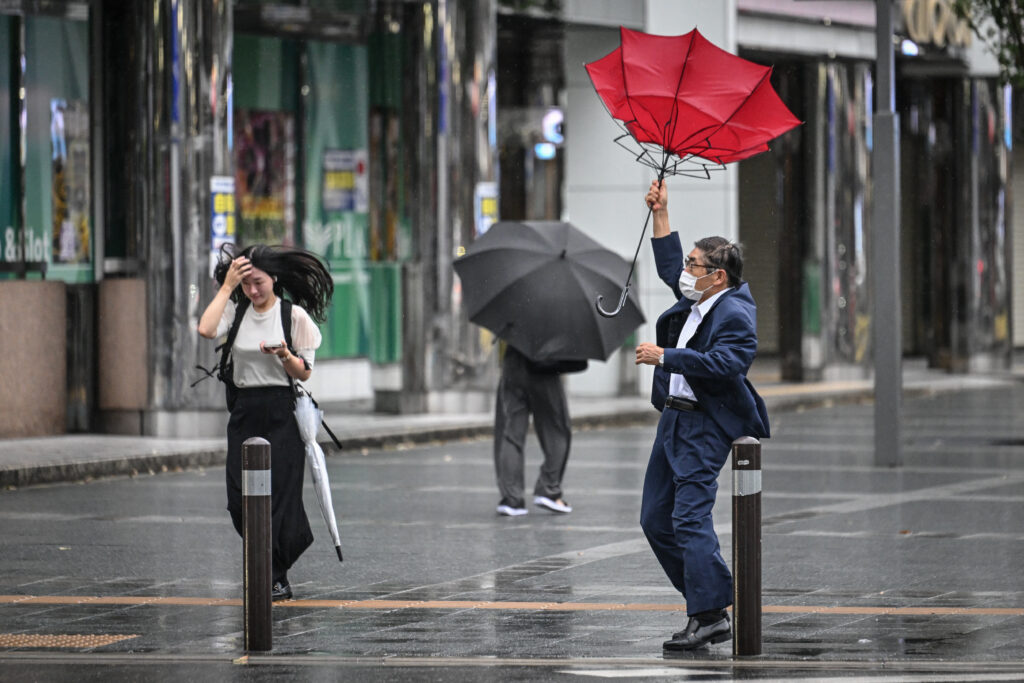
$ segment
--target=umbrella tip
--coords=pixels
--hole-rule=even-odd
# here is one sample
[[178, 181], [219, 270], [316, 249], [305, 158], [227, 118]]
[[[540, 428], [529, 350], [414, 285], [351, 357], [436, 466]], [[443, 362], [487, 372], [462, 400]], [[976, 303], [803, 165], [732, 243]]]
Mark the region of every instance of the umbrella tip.
[[567, 254], [567, 250], [565, 249], [564, 248], [561, 252], [560, 257], [561, 259], [565, 259]]
[[342, 551], [340, 545], [336, 546], [336, 550], [339, 561], [339, 562], [343, 562]]

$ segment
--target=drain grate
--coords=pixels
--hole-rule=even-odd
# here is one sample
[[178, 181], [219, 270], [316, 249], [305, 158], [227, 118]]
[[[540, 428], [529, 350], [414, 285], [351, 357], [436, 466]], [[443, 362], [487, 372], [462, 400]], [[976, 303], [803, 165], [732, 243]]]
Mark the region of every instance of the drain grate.
[[125, 635], [114, 635], [104, 634], [96, 635], [74, 634], [58, 634], [54, 635], [40, 634], [20, 634], [0, 633], [0, 648], [89, 648], [105, 646], [120, 641], [139, 637], [135, 634]]

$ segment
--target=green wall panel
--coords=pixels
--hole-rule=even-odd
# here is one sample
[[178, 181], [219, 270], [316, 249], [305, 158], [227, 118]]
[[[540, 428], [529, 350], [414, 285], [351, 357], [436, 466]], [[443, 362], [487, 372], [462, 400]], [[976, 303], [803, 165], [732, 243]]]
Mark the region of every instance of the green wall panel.
[[390, 262], [371, 263], [371, 299], [373, 303], [371, 310], [372, 329], [370, 340], [370, 359], [376, 363], [393, 363], [401, 360], [402, 350], [402, 264]]

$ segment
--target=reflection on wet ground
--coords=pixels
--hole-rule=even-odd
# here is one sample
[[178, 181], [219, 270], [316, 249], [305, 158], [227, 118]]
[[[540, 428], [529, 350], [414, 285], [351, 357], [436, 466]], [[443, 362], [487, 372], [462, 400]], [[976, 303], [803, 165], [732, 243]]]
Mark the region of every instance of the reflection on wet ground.
[[[339, 566], [321, 528], [311, 490], [307, 502], [317, 540], [290, 573], [297, 600], [274, 606], [274, 650], [270, 657], [250, 657], [243, 669], [284, 672], [284, 660], [302, 660], [305, 673], [326, 679], [338, 667], [364, 680], [414, 680], [441, 666], [452, 680], [544, 680], [628, 673], [638, 679], [702, 680], [826, 678], [916, 680], [1024, 680], [1024, 445], [1024, 386], [906, 401], [904, 466], [895, 470], [873, 467], [871, 406], [843, 406], [776, 415], [773, 438], [763, 444], [763, 656], [735, 661], [728, 641], [679, 660], [662, 658], [661, 642], [685, 622], [685, 609], [664, 578], [639, 529], [639, 492], [653, 429], [644, 427], [577, 432], [565, 484], [576, 511], [565, 517], [534, 509], [524, 518], [498, 518], [489, 441], [473, 441], [328, 458], [346, 560]], [[0, 586], [0, 678], [18, 681], [28, 666], [45, 673], [40, 657], [59, 658], [54, 681], [73, 660], [86, 681], [98, 662], [129, 675], [208, 672], [243, 655], [240, 546], [223, 509], [222, 473], [200, 471], [10, 491], [0, 495], [2, 582]], [[715, 519], [726, 557], [731, 553], [730, 475], [722, 476]], [[527, 473], [539, 466], [538, 445], [530, 441]]]

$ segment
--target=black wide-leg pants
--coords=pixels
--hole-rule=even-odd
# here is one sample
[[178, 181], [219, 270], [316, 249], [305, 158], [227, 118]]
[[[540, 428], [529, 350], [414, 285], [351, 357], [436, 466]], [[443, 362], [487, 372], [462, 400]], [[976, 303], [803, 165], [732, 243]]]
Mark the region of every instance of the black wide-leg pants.
[[271, 444], [271, 494], [273, 551], [272, 549], [273, 580], [283, 579], [287, 571], [314, 540], [303, 504], [302, 493], [305, 464], [305, 451], [294, 415], [294, 392], [289, 386], [238, 389], [238, 396], [228, 423], [228, 449], [226, 469], [227, 507], [239, 536], [243, 535], [242, 442], [252, 437], [262, 437]]

